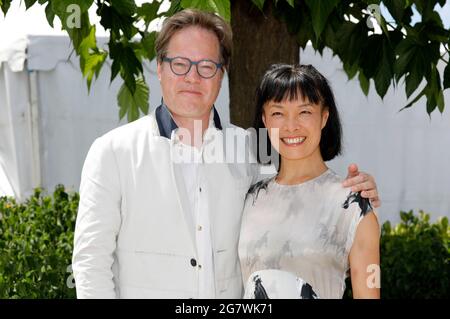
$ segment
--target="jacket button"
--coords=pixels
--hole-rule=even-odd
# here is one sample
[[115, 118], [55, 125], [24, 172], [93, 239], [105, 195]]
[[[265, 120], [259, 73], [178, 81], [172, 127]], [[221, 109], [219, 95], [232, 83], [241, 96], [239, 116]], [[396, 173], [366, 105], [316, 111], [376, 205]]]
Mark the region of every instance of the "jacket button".
[[190, 261], [191, 264], [194, 268], [197, 264], [197, 263], [195, 259], [193, 257]]

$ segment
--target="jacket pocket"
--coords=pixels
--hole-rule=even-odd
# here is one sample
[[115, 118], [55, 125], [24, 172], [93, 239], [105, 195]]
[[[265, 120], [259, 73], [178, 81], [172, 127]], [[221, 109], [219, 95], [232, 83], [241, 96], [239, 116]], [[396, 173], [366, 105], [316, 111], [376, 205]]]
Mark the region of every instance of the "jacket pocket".
[[190, 264], [190, 256], [167, 254], [138, 251], [131, 251], [117, 250], [119, 270], [119, 285], [138, 287], [145, 289], [175, 291], [183, 291], [190, 293], [196, 290], [198, 278], [197, 269]]

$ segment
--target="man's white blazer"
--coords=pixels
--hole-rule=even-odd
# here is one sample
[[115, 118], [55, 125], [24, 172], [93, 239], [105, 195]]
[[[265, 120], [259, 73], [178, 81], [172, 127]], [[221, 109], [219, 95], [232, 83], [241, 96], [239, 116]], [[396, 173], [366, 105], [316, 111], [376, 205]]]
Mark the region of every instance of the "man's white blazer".
[[[111, 131], [96, 140], [90, 148], [83, 167], [80, 189], [80, 201], [76, 224], [73, 257], [73, 269], [78, 298], [198, 298], [198, 276], [200, 269], [196, 267], [197, 251], [195, 240], [195, 226], [188, 208], [189, 202], [178, 176], [174, 174], [173, 151], [173, 140], [161, 136], [154, 113]], [[243, 205], [248, 188], [254, 180], [254, 166], [242, 161], [246, 148], [241, 144], [234, 147], [225, 147], [225, 134], [232, 132], [241, 137], [247, 134], [242, 128], [230, 127], [223, 130], [215, 129], [213, 142], [205, 146], [204, 156], [210, 156], [209, 164], [200, 164], [206, 178], [205, 193], [209, 200], [210, 214], [216, 294], [216, 298], [240, 298], [242, 294], [242, 283], [238, 253], [238, 243]], [[234, 161], [229, 158], [230, 149], [237, 153]], [[224, 149], [224, 154], [220, 154], [220, 148]], [[240, 157], [242, 165], [237, 163]]]

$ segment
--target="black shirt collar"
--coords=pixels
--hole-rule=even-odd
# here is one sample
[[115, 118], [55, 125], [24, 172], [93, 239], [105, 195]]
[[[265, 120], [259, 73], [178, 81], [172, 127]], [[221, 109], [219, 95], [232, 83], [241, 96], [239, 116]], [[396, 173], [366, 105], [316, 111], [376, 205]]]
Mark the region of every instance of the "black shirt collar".
[[[171, 138], [172, 131], [176, 130], [178, 127], [173, 119], [171, 114], [169, 110], [162, 100], [162, 104], [156, 108], [155, 115], [157, 123], [160, 133], [160, 135], [169, 139]], [[222, 130], [222, 127], [219, 115], [214, 106], [213, 105], [213, 110], [214, 114], [213, 117], [214, 121], [214, 125], [218, 130]]]

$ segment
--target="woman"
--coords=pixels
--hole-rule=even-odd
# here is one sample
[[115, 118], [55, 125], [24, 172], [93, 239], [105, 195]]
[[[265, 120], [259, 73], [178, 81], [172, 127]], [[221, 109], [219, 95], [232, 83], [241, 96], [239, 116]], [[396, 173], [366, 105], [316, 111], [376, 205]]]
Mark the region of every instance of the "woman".
[[327, 167], [325, 163], [341, 153], [341, 126], [333, 94], [326, 79], [311, 65], [290, 65], [278, 64], [271, 67], [265, 74], [257, 91], [257, 108], [255, 124], [256, 128], [267, 128], [272, 147], [280, 154], [280, 166], [276, 176], [253, 185], [246, 198], [239, 247], [239, 254], [244, 282], [246, 287], [245, 298], [342, 298], [345, 288], [345, 280], [350, 272], [354, 298], [379, 298], [380, 293], [377, 280], [373, 283], [374, 274], [368, 271], [379, 270], [379, 226], [369, 201], [341, 185], [343, 179]]

